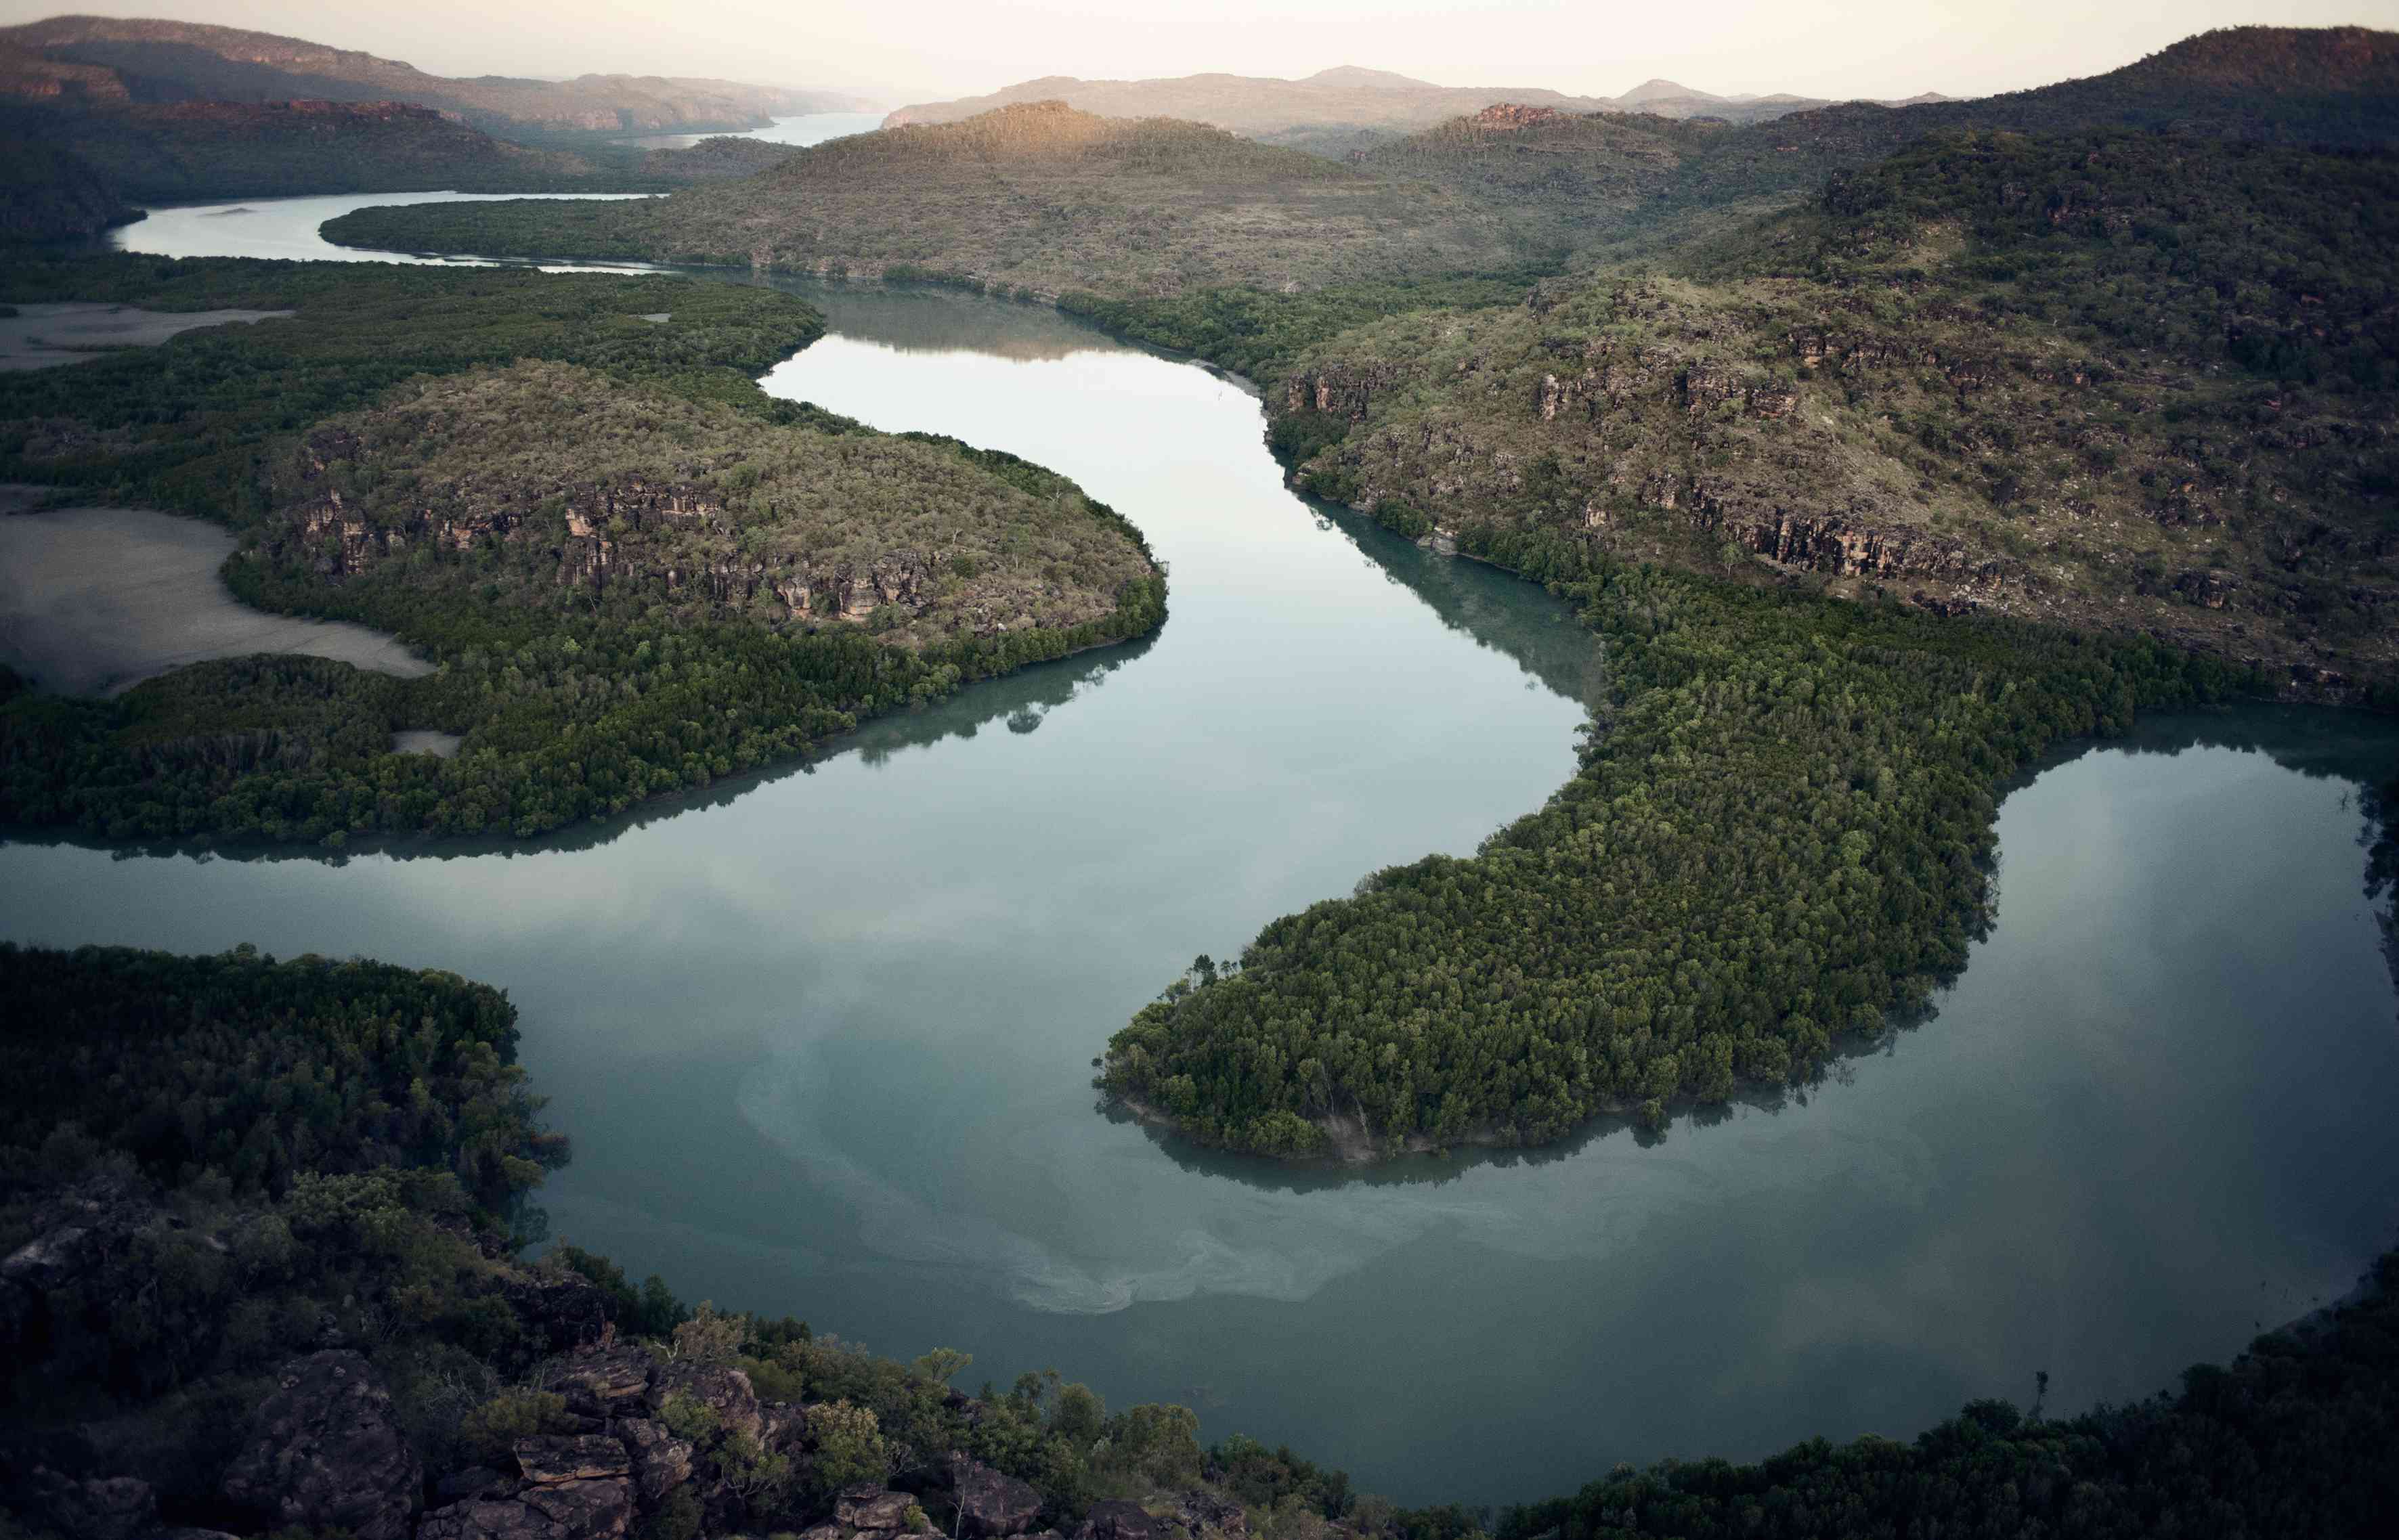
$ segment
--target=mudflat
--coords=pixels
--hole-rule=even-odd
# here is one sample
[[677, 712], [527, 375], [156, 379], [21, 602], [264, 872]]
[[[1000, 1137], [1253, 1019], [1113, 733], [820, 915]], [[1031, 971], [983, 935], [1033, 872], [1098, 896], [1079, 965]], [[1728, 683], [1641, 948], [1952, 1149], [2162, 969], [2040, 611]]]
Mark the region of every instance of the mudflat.
[[53, 367], [85, 360], [108, 348], [157, 345], [184, 331], [236, 322], [249, 322], [291, 316], [295, 311], [231, 309], [177, 313], [152, 312], [127, 305], [100, 303], [68, 302], [19, 304], [15, 316], [0, 317], [0, 371]]
[[325, 657], [404, 678], [427, 674], [433, 668], [386, 634], [355, 624], [271, 615], [241, 603], [224, 584], [218, 570], [237, 543], [229, 533], [194, 520], [153, 511], [95, 507], [0, 516], [0, 660], [47, 690], [72, 695], [114, 694], [170, 669], [208, 659], [266, 653], [291, 653]]

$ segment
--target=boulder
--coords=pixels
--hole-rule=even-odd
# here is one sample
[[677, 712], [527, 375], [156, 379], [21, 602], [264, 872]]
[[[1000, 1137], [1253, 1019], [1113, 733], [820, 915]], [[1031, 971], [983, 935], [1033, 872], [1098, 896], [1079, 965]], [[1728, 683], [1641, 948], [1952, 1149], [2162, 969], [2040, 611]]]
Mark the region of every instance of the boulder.
[[765, 1420], [754, 1390], [745, 1371], [727, 1366], [681, 1361], [660, 1366], [652, 1379], [647, 1402], [654, 1412], [664, 1406], [670, 1397], [679, 1396], [708, 1407], [716, 1414], [720, 1427], [729, 1436], [739, 1432], [761, 1437]]
[[74, 1479], [45, 1467], [36, 1467], [26, 1481], [30, 1513], [70, 1540], [146, 1540], [156, 1529], [157, 1503], [150, 1484], [133, 1477]]
[[416, 1540], [559, 1540], [555, 1524], [519, 1501], [474, 1499], [427, 1512], [417, 1527]]
[[609, 1298], [600, 1287], [577, 1272], [542, 1269], [508, 1284], [505, 1296], [522, 1326], [544, 1340], [549, 1351], [566, 1351], [607, 1338]]
[[630, 1482], [623, 1479], [571, 1481], [529, 1487], [517, 1498], [506, 1500], [474, 1499], [428, 1513], [417, 1528], [416, 1540], [612, 1540], [626, 1533], [632, 1513]]
[[1181, 1500], [1178, 1516], [1183, 1526], [1196, 1535], [1212, 1530], [1230, 1540], [1248, 1535], [1246, 1511], [1241, 1505], [1196, 1491], [1186, 1493]]
[[1138, 1504], [1121, 1500], [1107, 1500], [1091, 1505], [1084, 1520], [1075, 1533], [1077, 1540], [1165, 1540], [1172, 1528], [1166, 1521], [1154, 1518]]
[[1028, 1484], [961, 1454], [952, 1454], [950, 1467], [957, 1505], [960, 1534], [969, 1540], [987, 1540], [1021, 1534], [1029, 1530], [1044, 1506], [1041, 1493]]
[[526, 1479], [536, 1484], [550, 1485], [570, 1481], [601, 1479], [630, 1476], [632, 1466], [625, 1443], [602, 1434], [572, 1436], [536, 1436], [517, 1439], [513, 1450]]
[[655, 1504], [691, 1477], [695, 1452], [692, 1443], [673, 1438], [661, 1423], [646, 1418], [628, 1418], [617, 1426], [630, 1458], [631, 1474], [644, 1502]]
[[647, 1351], [638, 1346], [622, 1346], [582, 1352], [553, 1363], [543, 1383], [565, 1398], [570, 1411], [581, 1415], [604, 1417], [616, 1414], [624, 1404], [646, 1395], [656, 1363]]
[[517, 1479], [487, 1466], [474, 1466], [443, 1478], [436, 1484], [435, 1494], [440, 1505], [445, 1506], [474, 1498], [502, 1498], [513, 1493]]
[[278, 1387], [251, 1416], [245, 1445], [224, 1476], [224, 1493], [235, 1503], [270, 1516], [277, 1526], [348, 1530], [359, 1540], [404, 1540], [420, 1494], [423, 1473], [394, 1417], [390, 1398], [360, 1354], [346, 1350], [328, 1350], [288, 1361], [278, 1374]]
[[611, 1540], [625, 1533], [632, 1514], [631, 1482], [622, 1477], [609, 1479], [579, 1479], [532, 1488], [522, 1493], [521, 1502], [555, 1522], [563, 1540]]
[[851, 1530], [891, 1533], [909, 1529], [907, 1512], [915, 1503], [912, 1496], [868, 1485], [849, 1488], [839, 1493], [834, 1509], [835, 1522]]

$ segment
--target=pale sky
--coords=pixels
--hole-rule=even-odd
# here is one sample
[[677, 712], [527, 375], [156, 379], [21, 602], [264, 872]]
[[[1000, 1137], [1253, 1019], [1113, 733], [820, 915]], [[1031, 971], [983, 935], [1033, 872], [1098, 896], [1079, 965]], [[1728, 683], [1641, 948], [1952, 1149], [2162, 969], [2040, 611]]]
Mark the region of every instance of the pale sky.
[[1229, 0], [1211, 6], [1118, 0], [67, 0], [63, 5], [0, 0], [0, 22], [21, 22], [68, 10], [205, 21], [279, 33], [401, 60], [436, 74], [562, 76], [588, 72], [680, 74], [859, 91], [888, 104], [984, 92], [1032, 76], [1137, 77], [1205, 72], [1294, 76], [1351, 63], [1452, 85], [1539, 86], [1579, 94], [1616, 95], [1654, 75], [1709, 91], [1896, 98], [1929, 89], [1976, 96], [2104, 72], [2208, 27], [2250, 22], [2399, 27], [2399, 0], [2022, 0], [2013, 5], [1936, 0], [1720, 0], [1690, 6], [1614, 0]]

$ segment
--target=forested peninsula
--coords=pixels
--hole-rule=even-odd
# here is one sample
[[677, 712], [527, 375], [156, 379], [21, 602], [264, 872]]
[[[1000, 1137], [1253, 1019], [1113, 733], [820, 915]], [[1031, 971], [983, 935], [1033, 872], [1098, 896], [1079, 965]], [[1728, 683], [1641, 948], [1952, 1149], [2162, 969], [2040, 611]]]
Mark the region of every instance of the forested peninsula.
[[1196, 968], [1109, 1042], [1099, 1086], [1198, 1141], [1281, 1155], [1367, 1155], [1460, 1141], [1547, 1142], [1602, 1111], [1642, 1114], [1810, 1074], [1838, 1037], [1921, 1005], [1985, 924], [1997, 793], [2055, 739], [2120, 731], [2135, 711], [2265, 693], [2390, 705], [2399, 698], [2399, 515], [2392, 505], [2399, 317], [2381, 252], [2395, 198], [2389, 156], [2098, 129], [2057, 135], [1946, 133], [1824, 186], [1809, 203], [1498, 295], [1460, 279], [1361, 291], [1391, 317], [1358, 325], [1336, 294], [1265, 299], [1217, 292], [1091, 307], [1135, 332], [1267, 370], [1272, 439], [1303, 488], [1361, 508], [1391, 528], [1551, 584], [1608, 642], [1612, 678], [1573, 782], [1466, 861], [1437, 858], [1374, 875], [1357, 894], [1270, 924], [1232, 966]]
[[903, 1534], [1145, 1540], [1539, 1540], [1539, 1536], [2366, 1533], [2399, 1497], [2387, 1452], [2399, 1430], [2399, 1257], [2385, 1256], [2351, 1299], [2257, 1342], [2230, 1366], [2193, 1368], [2175, 1393], [2062, 1421], [1985, 1400], [1911, 1441], [1807, 1442], [1755, 1466], [1710, 1460], [1620, 1468], [1569, 1497], [1504, 1510], [1405, 1509], [1355, 1491], [1341, 1471], [1235, 1434], [1203, 1445], [1195, 1413], [1176, 1404], [1109, 1410], [1097, 1391], [1050, 1371], [973, 1378], [970, 1354], [941, 1345], [904, 1364], [844, 1343], [820, 1322], [685, 1305], [657, 1276], [636, 1287], [616, 1263], [562, 1241], [533, 1261], [537, 1183], [570, 1155], [516, 1062], [516, 1012], [502, 993], [446, 973], [307, 956], [282, 963], [247, 948], [208, 958], [92, 947], [69, 953], [0, 944], [0, 989], [14, 1005], [0, 1031], [0, 1304], [8, 1415], [0, 1430], [0, 1527], [31, 1539], [222, 1531], [433, 1537], [804, 1533], [817, 1540], [896, 1540]]
[[[440, 665], [425, 679], [397, 679], [319, 659], [265, 656], [192, 665], [106, 700], [61, 698], [0, 677], [0, 817], [126, 840], [253, 838], [325, 843], [425, 833], [534, 834], [812, 750], [865, 716], [942, 696], [963, 682], [1152, 630], [1163, 617], [1164, 579], [1132, 526], [1054, 475], [1010, 456], [924, 435], [892, 436], [759, 391], [752, 377], [821, 333], [818, 313], [780, 292], [661, 278], [95, 258], [14, 269], [9, 298], [109, 298], [169, 309], [240, 305], [299, 312], [262, 327], [185, 333], [160, 349], [0, 378], [0, 475], [226, 521], [244, 542], [224, 573], [237, 596], [266, 609], [359, 621], [391, 632]], [[459, 734], [455, 757], [393, 751], [397, 733]]]

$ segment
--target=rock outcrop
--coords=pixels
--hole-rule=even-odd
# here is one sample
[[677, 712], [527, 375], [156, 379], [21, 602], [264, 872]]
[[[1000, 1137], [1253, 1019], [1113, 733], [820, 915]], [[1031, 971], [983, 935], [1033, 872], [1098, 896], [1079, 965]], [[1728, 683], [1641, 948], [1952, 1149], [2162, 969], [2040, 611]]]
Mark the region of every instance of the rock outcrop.
[[961, 1534], [968, 1540], [988, 1540], [1024, 1533], [1031, 1528], [1043, 1507], [1043, 1495], [1030, 1485], [963, 1455], [952, 1455], [950, 1468]]
[[23, 1497], [29, 1516], [72, 1540], [149, 1540], [157, 1533], [158, 1510], [156, 1493], [147, 1482], [129, 1476], [74, 1479], [45, 1467], [36, 1467], [25, 1481]]
[[273, 1525], [349, 1530], [359, 1540], [406, 1540], [423, 1485], [423, 1472], [395, 1418], [389, 1396], [362, 1356], [351, 1350], [326, 1350], [287, 1363], [278, 1375], [279, 1386], [253, 1414], [244, 1448], [227, 1472], [223, 1487], [228, 1500], [265, 1516]]

